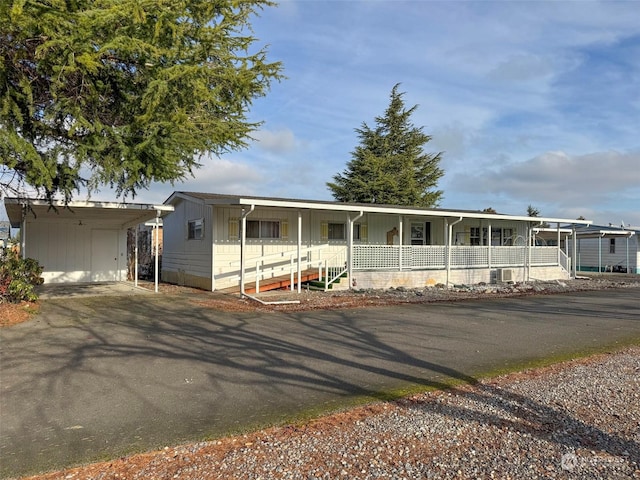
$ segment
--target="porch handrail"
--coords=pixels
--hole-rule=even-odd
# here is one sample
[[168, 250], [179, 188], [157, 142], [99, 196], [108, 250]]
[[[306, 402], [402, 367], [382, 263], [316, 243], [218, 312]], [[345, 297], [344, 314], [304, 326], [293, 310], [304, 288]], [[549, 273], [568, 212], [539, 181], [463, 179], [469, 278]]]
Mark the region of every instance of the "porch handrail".
[[[322, 281], [324, 277], [324, 291], [328, 291], [330, 285], [336, 281], [348, 270], [347, 261], [347, 247], [345, 249], [322, 261], [320, 265], [319, 277]], [[322, 271], [324, 267], [324, 276]]]
[[[295, 249], [256, 257], [253, 257], [245, 259], [245, 264], [249, 262], [285, 258], [289, 258], [290, 255], [294, 255], [297, 256], [299, 250]], [[310, 252], [321, 250], [330, 246], [328, 243], [326, 244], [318, 245], [310, 247], [305, 247], [300, 250], [301, 256]], [[240, 266], [242, 261], [238, 260], [237, 261], [229, 262], [229, 266]]]

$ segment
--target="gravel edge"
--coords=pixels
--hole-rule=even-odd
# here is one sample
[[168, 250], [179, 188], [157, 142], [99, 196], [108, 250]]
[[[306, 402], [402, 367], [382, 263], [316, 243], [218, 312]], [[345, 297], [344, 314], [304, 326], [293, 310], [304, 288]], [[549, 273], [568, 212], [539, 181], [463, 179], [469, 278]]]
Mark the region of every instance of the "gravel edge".
[[447, 479], [451, 478], [640, 479], [640, 347], [634, 346], [623, 350], [483, 380], [473, 385], [415, 395], [393, 402], [381, 402], [326, 416], [305, 424], [277, 427], [245, 435], [164, 449], [159, 451], [29, 478], [41, 480], [59, 479], [90, 480], [123, 478], [136, 479], [304, 479]]

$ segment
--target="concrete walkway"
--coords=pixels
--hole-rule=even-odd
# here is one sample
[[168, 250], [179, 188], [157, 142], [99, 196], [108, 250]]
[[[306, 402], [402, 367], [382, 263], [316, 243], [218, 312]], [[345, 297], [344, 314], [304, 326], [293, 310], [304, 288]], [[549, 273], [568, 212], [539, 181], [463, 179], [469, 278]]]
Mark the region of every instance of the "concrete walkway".
[[351, 402], [354, 397], [379, 398], [381, 393], [416, 386], [440, 386], [452, 380], [467, 382], [482, 373], [544, 357], [640, 340], [640, 288], [559, 295], [335, 311], [320, 311], [280, 314], [225, 313], [199, 307], [188, 297], [157, 295], [55, 299], [43, 301], [41, 314], [29, 322], [0, 330], [0, 477], [17, 476], [224, 434], [290, 419], [300, 414], [321, 412]]
[[132, 282], [104, 282], [100, 283], [79, 283], [57, 284], [44, 284], [36, 287], [36, 291], [41, 300], [45, 300], [62, 298], [97, 297], [136, 295], [145, 295], [155, 293], [151, 290], [137, 286]]

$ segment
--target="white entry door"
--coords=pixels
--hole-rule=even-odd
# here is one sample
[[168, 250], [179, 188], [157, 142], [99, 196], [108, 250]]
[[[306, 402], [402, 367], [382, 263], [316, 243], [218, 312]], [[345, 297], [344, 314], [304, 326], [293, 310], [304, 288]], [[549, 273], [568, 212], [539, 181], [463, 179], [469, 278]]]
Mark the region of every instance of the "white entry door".
[[118, 281], [118, 230], [93, 230], [91, 244], [91, 264], [92, 268], [91, 277], [91, 282]]

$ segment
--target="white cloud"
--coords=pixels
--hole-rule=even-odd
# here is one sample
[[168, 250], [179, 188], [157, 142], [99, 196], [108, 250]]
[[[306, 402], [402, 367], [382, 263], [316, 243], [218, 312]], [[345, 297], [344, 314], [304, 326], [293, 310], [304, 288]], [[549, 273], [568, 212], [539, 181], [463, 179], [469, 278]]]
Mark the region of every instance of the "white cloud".
[[259, 130], [252, 134], [257, 142], [257, 146], [265, 151], [278, 154], [293, 151], [298, 143], [292, 131], [286, 128], [284, 128], [274, 131], [265, 129]]
[[573, 156], [561, 151], [548, 152], [520, 163], [503, 165], [498, 169], [475, 173], [468, 173], [459, 175], [460, 184], [467, 186], [474, 185], [484, 191], [502, 192], [517, 197], [542, 196], [559, 201], [570, 198], [606, 197], [610, 195], [618, 195], [628, 190], [640, 195], [640, 152], [623, 153], [612, 151]]

